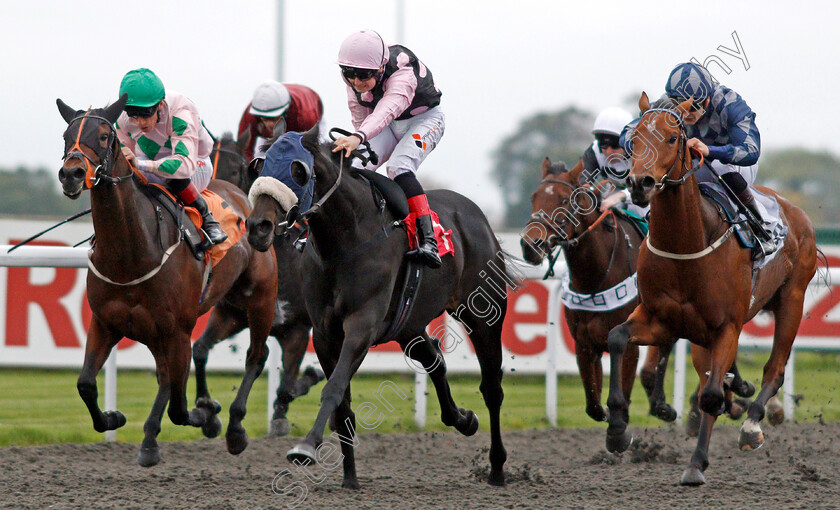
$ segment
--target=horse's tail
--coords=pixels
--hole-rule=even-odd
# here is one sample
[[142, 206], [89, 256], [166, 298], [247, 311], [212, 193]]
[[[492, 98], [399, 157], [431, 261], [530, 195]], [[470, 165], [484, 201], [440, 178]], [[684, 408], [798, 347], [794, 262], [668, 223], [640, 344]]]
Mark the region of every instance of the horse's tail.
[[822, 280], [825, 286], [829, 288], [829, 292], [831, 292], [831, 279], [830, 266], [827, 258], [824, 252], [817, 246], [817, 259], [819, 262], [817, 269], [817, 274], [818, 280]]
[[531, 266], [528, 262], [523, 259], [512, 254], [503, 249], [500, 249], [499, 255], [503, 260], [505, 264], [505, 270], [508, 281], [508, 285], [511, 289], [515, 290], [519, 288], [524, 280], [528, 278], [518, 268], [519, 265], [526, 266]]

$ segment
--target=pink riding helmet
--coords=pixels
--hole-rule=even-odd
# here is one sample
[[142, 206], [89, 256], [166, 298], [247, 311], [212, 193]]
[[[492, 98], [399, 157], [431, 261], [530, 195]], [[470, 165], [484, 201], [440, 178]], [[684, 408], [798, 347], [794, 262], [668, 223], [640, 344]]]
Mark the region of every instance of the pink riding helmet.
[[352, 34], [344, 40], [340, 47], [338, 59], [338, 65], [364, 69], [378, 69], [388, 61], [389, 57], [388, 47], [381, 36], [376, 32], [372, 30], [362, 30]]

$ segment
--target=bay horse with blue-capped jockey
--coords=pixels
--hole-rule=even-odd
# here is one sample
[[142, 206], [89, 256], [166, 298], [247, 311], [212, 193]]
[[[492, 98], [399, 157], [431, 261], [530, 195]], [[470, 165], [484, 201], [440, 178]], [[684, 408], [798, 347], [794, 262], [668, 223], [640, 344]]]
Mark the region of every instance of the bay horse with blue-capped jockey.
[[772, 312], [775, 318], [773, 348], [765, 366], [760, 391], [747, 411], [748, 418], [741, 427], [739, 443], [743, 450], [759, 448], [765, 441], [759, 423], [765, 415], [765, 406], [783, 384], [785, 366], [802, 317], [805, 291], [817, 268], [817, 249], [814, 228], [804, 212], [770, 189], [759, 187], [762, 193], [772, 196], [778, 202], [781, 218], [788, 230], [781, 249], [760, 269], [754, 271], [750, 250], [741, 248], [733, 233], [735, 226], [724, 221], [710, 201], [702, 199], [691, 151], [688, 146], [684, 119], [694, 105], [691, 98], [675, 105], [658, 104], [653, 108], [644, 92], [639, 101], [641, 117], [633, 137], [633, 163], [628, 182], [634, 204], [651, 206], [649, 235], [639, 254], [638, 280], [641, 302], [625, 322], [609, 333], [611, 368], [608, 404], [610, 411], [606, 443], [609, 451], [622, 452], [629, 446], [633, 436], [626, 430], [624, 415], [627, 404], [620, 386], [622, 367], [619, 360], [629, 344], [650, 345], [671, 344], [675, 338], [685, 338], [692, 342], [692, 359], [701, 381], [699, 404], [702, 414], [697, 446], [679, 482], [684, 485], [699, 485], [705, 483], [703, 472], [708, 466], [708, 450], [713, 424], [724, 408], [724, 379], [735, 358], [743, 325], [762, 310]]
[[[243, 450], [248, 438], [242, 425], [248, 394], [267, 357], [266, 338], [272, 325], [277, 287], [277, 267], [273, 253], [253, 250], [244, 235], [215, 266], [205, 287], [210, 252], [199, 259], [185, 241], [185, 234], [163, 207], [145, 191], [146, 183], [123, 155], [114, 124], [126, 105], [125, 95], [104, 109], [76, 110], [57, 100], [59, 111], [68, 125], [65, 134], [64, 162], [58, 174], [64, 194], [74, 200], [90, 188], [95, 244], [90, 253], [87, 293], [92, 315], [85, 348], [85, 358], [77, 386], [98, 432], [117, 429], [127, 422], [121, 411], [101, 411], [97, 401], [96, 376], [115, 345], [124, 337], [146, 344], [155, 359], [158, 391], [150, 414], [143, 427], [144, 435], [138, 460], [143, 467], [159, 464], [161, 457], [156, 439], [167, 404], [169, 417], [174, 424], [201, 427], [210, 438], [220, 434], [219, 404], [208, 397], [198, 402], [196, 409], [187, 409], [186, 388], [190, 368], [191, 334], [198, 317], [212, 308], [211, 323], [233, 310], [244, 316], [251, 333], [251, 344], [247, 354], [246, 372], [231, 408], [226, 440], [232, 454]], [[212, 180], [209, 186], [242, 219], [251, 212], [246, 196], [230, 183]]]
[[[308, 435], [287, 453], [288, 460], [304, 464], [318, 462], [325, 428], [331, 417], [341, 441], [343, 460], [343, 488], [359, 488], [354, 456], [356, 418], [350, 406], [350, 380], [372, 346], [393, 340], [398, 342], [407, 356], [421, 365], [436, 386], [443, 423], [468, 436], [478, 431], [478, 420], [473, 411], [459, 408], [452, 399], [441, 349], [424, 330], [430, 322], [446, 311], [465, 325], [481, 368], [481, 391], [490, 414], [489, 484], [504, 485], [503, 467], [507, 456], [502, 443], [500, 424], [502, 361], [501, 332], [507, 304], [506, 284], [511, 285], [500, 246], [482, 211], [467, 198], [448, 190], [429, 191], [428, 200], [444, 228], [452, 230], [450, 241], [455, 254], [443, 255], [441, 268], [423, 270], [416, 296], [400, 328], [392, 329], [401, 299], [397, 299], [409, 275], [404, 277], [409, 242], [401, 222], [408, 214], [408, 205], [401, 188], [383, 175], [349, 168], [349, 159], [331, 152], [332, 144], [320, 142], [317, 126], [305, 134], [287, 133], [276, 142], [288, 159], [288, 168], [266, 168], [249, 192], [255, 207], [247, 222], [249, 241], [260, 250], [269, 248], [276, 233], [297, 220], [308, 223], [310, 233], [303, 254], [303, 296], [314, 324], [313, 339], [318, 358], [328, 379], [321, 395], [321, 407]], [[391, 198], [391, 206], [385, 207], [372, 185]], [[298, 211], [301, 196], [311, 199], [312, 205]], [[278, 172], [277, 178], [265, 176], [267, 171]]]

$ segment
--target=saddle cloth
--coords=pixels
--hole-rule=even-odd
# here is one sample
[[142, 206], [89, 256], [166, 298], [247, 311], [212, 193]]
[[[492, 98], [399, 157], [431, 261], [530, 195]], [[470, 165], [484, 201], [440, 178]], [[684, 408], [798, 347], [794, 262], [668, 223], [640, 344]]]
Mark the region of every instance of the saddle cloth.
[[[246, 231], [244, 220], [236, 213], [224, 199], [209, 189], [201, 190], [201, 195], [205, 200], [213, 216], [219, 223], [224, 231], [228, 235], [228, 239], [222, 243], [212, 246], [209, 252], [211, 262], [213, 267], [224, 258], [229, 248], [237, 244]], [[202, 219], [200, 213], [194, 208], [185, 206], [184, 209], [187, 215], [197, 230], [201, 231]], [[155, 186], [164, 191], [166, 196], [177, 204], [177, 200], [165, 187], [158, 184], [150, 183], [149, 186]]]
[[[452, 230], [444, 230], [444, 228], [440, 223], [439, 218], [436, 212], [432, 211], [431, 214], [435, 236], [437, 243], [439, 256], [443, 257], [445, 255], [450, 254], [454, 255], [454, 246], [451, 239]], [[412, 250], [417, 248], [416, 225], [416, 213], [410, 213], [403, 221], [406, 227], [406, 232], [408, 236], [409, 245]]]
[[[751, 190], [759, 209], [765, 230], [771, 233], [775, 249], [772, 253], [754, 261], [753, 270], [760, 269], [773, 259], [783, 245], [788, 232], [788, 228], [781, 219], [779, 204], [775, 198], [763, 193], [751, 186]], [[736, 224], [740, 222], [741, 226], [736, 228], [739, 241], [745, 248], [752, 248], [754, 241], [752, 234], [746, 224], [746, 218], [739, 210], [719, 181], [700, 183], [701, 193], [717, 204], [729, 223]]]

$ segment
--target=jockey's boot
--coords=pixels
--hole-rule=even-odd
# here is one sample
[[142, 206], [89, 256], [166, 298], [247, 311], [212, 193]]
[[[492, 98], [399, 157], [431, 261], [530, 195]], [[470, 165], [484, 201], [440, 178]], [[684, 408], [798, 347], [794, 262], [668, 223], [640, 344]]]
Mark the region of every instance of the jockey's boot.
[[439, 268], [441, 265], [441, 261], [438, 251], [437, 242], [435, 238], [432, 218], [425, 193], [413, 197], [408, 200], [410, 210], [417, 215], [415, 224], [417, 231], [418, 245], [417, 249], [408, 252], [407, 255], [416, 259], [431, 268]]
[[756, 202], [749, 187], [748, 187], [738, 195], [739, 199], [749, 211], [752, 217], [749, 221], [750, 227], [754, 234], [756, 239], [757, 245], [753, 250], [753, 260], [771, 254], [775, 249], [775, 243], [773, 242], [771, 234], [767, 232], [763, 225], [762, 218]]
[[200, 194], [194, 184], [190, 183], [186, 188], [178, 193], [178, 198], [187, 206], [194, 207], [200, 214], [202, 218], [202, 229], [205, 233], [208, 241], [214, 245], [224, 242], [228, 237], [219, 224], [214, 218], [208, 207], [206, 202]]

